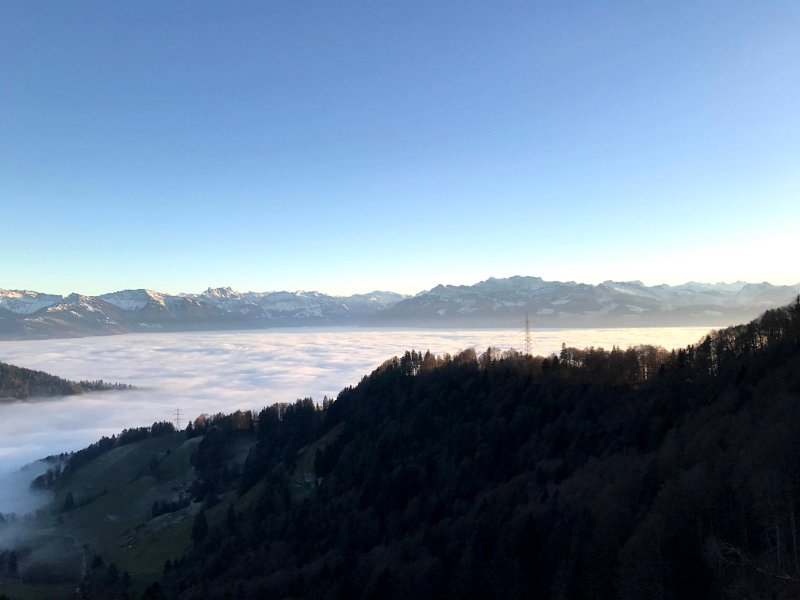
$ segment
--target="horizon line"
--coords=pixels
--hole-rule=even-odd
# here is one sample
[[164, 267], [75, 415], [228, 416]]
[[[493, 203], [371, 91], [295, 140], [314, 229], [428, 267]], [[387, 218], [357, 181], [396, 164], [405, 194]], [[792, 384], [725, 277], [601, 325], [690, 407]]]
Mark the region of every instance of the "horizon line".
[[690, 280], [679, 283], [668, 283], [664, 282], [649, 284], [639, 279], [623, 280], [606, 279], [595, 283], [572, 280], [547, 280], [539, 276], [529, 275], [514, 275], [507, 277], [497, 277], [491, 276], [472, 283], [440, 283], [413, 293], [401, 292], [389, 289], [374, 289], [362, 292], [342, 293], [331, 293], [316, 289], [272, 289], [239, 291], [231, 286], [209, 286], [199, 292], [175, 291], [161, 291], [152, 287], [129, 287], [95, 294], [72, 291], [68, 293], [44, 292], [29, 288], [0, 288], [0, 292], [32, 293], [65, 297], [73, 295], [96, 297], [121, 292], [150, 292], [163, 295], [180, 296], [198, 296], [214, 290], [229, 290], [234, 293], [241, 294], [270, 294], [281, 293], [304, 294], [319, 294], [331, 297], [348, 297], [384, 293], [388, 293], [411, 297], [424, 293], [429, 292], [438, 287], [470, 287], [491, 281], [501, 281], [515, 279], [538, 279], [545, 283], [553, 283], [598, 286], [604, 284], [631, 284], [640, 285], [646, 288], [665, 287], [675, 288], [690, 285], [728, 286], [737, 284], [748, 285], [755, 285], [766, 284], [775, 287], [800, 287], [800, 281], [793, 283], [773, 283], [767, 280], [757, 281], [738, 280], [734, 281], [706, 281]]

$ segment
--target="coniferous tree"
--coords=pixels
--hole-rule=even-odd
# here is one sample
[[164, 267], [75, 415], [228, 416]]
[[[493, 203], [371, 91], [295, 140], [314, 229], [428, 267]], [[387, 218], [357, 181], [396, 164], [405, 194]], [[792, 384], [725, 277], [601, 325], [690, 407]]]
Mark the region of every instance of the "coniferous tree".
[[191, 540], [199, 544], [205, 539], [208, 532], [208, 525], [205, 508], [201, 508], [201, 509], [194, 518], [191, 533]]

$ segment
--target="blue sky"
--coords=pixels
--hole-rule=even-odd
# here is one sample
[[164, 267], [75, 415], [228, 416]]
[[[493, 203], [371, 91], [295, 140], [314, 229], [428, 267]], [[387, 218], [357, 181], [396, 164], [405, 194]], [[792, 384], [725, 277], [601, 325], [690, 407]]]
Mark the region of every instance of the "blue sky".
[[586, 282], [639, 279], [647, 283], [736, 280], [798, 283], [796, 231], [800, 216], [800, 4], [796, 2], [437, 2], [7, 2], [0, 5], [0, 287], [90, 293], [145, 287], [168, 291], [199, 291], [208, 286], [229, 285], [239, 290], [317, 289], [338, 294], [388, 288], [411, 293], [442, 283], [472, 283], [487, 277], [523, 274]]

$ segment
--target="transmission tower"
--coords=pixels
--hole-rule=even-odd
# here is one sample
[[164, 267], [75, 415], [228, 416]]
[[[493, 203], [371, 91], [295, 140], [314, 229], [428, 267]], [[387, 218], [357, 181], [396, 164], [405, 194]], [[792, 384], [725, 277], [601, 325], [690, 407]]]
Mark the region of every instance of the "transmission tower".
[[529, 317], [528, 312], [526, 312], [525, 321], [525, 333], [524, 331], [525, 339], [524, 337], [525, 345], [525, 353], [527, 356], [531, 356], [531, 334], [530, 321]]
[[174, 414], [176, 427], [176, 430], [180, 431], [181, 429], [181, 420], [182, 412], [180, 408], [181, 407], [177, 407]]

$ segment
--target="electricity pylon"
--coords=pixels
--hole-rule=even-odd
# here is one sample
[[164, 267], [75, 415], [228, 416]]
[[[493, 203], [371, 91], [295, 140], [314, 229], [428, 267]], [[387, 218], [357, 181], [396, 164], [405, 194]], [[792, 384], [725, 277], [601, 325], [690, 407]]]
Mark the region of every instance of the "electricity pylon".
[[180, 408], [181, 407], [177, 407], [174, 414], [176, 427], [176, 430], [179, 431], [181, 430], [181, 420], [182, 412]]

